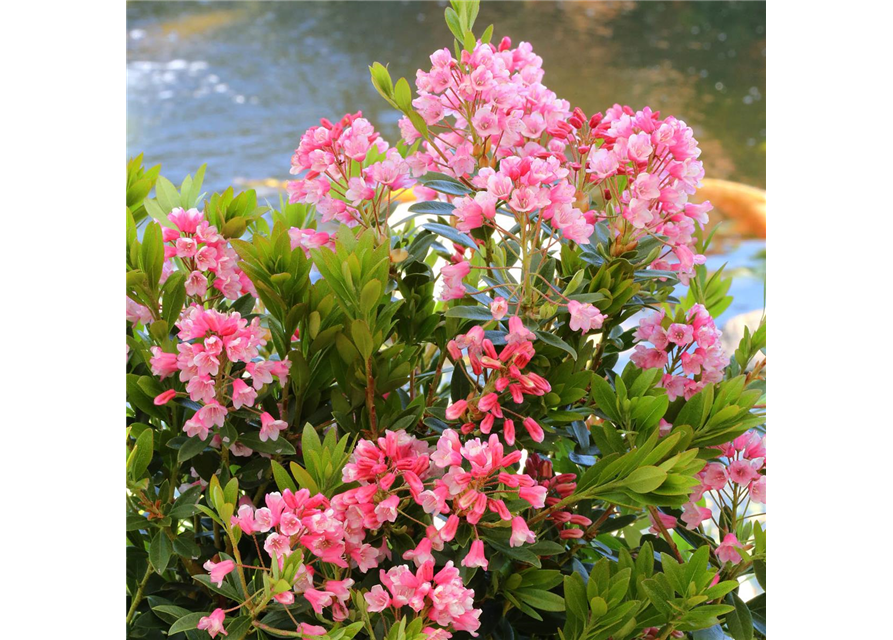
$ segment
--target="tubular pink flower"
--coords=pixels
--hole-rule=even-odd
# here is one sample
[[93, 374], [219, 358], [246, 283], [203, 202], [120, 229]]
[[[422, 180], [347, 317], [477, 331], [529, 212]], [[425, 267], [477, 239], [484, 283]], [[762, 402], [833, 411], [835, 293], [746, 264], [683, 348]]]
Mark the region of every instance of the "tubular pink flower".
[[472, 543], [469, 551], [461, 562], [462, 565], [469, 568], [480, 567], [486, 570], [488, 566], [488, 562], [485, 556], [484, 549], [484, 545], [482, 540], [476, 538]]
[[224, 627], [225, 614], [223, 608], [217, 608], [208, 616], [202, 617], [197, 624], [197, 629], [209, 631], [208, 632], [211, 638], [215, 638], [218, 633], [222, 633], [225, 637], [228, 633]]
[[516, 516], [512, 519], [511, 526], [512, 532], [509, 543], [511, 547], [519, 547], [526, 543], [531, 544], [535, 542], [535, 537], [534, 533], [530, 531], [525, 520], [520, 516]]
[[216, 563], [209, 560], [202, 566], [210, 573], [210, 578], [212, 583], [216, 583], [218, 587], [222, 587], [223, 578], [235, 569], [235, 563], [231, 560], [226, 560]]

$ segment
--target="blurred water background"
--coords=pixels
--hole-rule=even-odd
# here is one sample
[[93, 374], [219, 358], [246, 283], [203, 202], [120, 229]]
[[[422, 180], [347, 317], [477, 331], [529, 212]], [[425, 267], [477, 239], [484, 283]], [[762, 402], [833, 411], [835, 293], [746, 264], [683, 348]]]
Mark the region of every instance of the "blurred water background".
[[[210, 191], [251, 186], [275, 204], [277, 183], [288, 178], [289, 160], [302, 132], [325, 116], [333, 120], [359, 109], [389, 140], [396, 140], [398, 114], [373, 90], [367, 67], [375, 60], [389, 65], [393, 76], [414, 79], [416, 68], [430, 68], [428, 57], [434, 49], [452, 45], [452, 38], [442, 18], [446, 2], [332, 2], [129, 2], [127, 9], [127, 157], [144, 152], [146, 165], [162, 163], [162, 173], [176, 183], [207, 162], [205, 187]], [[496, 24], [494, 42], [509, 34], [515, 44], [527, 40], [544, 60], [545, 85], [589, 114], [619, 102], [637, 108], [648, 106], [687, 121], [699, 140], [707, 176], [765, 188], [765, 2], [618, 2], [484, 1], [476, 24], [479, 33], [490, 23]], [[723, 245], [722, 253], [709, 259], [711, 268], [729, 262], [729, 269], [758, 269], [762, 239]], [[731, 293], [737, 298], [724, 317], [763, 307], [763, 281], [761, 274], [737, 279]]]

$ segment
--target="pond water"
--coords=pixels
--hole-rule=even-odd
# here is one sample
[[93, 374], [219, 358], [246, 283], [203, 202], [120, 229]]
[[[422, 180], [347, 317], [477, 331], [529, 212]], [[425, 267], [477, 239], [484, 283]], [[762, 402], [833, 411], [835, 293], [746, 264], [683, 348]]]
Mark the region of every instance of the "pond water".
[[[289, 160], [302, 132], [324, 116], [334, 120], [359, 108], [388, 139], [396, 141], [398, 114], [380, 98], [369, 81], [368, 65], [375, 60], [389, 65], [393, 76], [414, 78], [415, 69], [426, 66], [432, 50], [452, 45], [452, 37], [443, 21], [444, 2], [129, 2], [127, 9], [127, 156], [144, 152], [147, 165], [162, 163], [162, 173], [176, 183], [207, 162], [205, 185], [209, 190], [288, 178]], [[494, 41], [508, 34], [515, 44], [527, 40], [544, 60], [546, 86], [590, 114], [618, 102], [638, 108], [647, 105], [687, 121], [699, 140], [708, 177], [728, 179], [759, 187], [765, 187], [765, 3], [757, 2], [484, 2], [476, 24], [480, 33], [490, 22], [496, 25]], [[762, 307], [762, 280], [744, 287], [734, 306], [738, 311]], [[751, 242], [718, 259], [744, 263], [764, 245]]]

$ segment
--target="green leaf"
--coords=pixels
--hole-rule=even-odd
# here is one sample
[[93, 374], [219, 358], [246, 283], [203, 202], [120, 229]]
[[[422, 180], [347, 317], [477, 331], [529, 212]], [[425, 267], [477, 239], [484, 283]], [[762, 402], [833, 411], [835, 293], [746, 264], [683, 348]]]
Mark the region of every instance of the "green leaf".
[[451, 32], [457, 40], [461, 42], [463, 39], [463, 29], [458, 15], [454, 9], [448, 6], [445, 11], [445, 20]]
[[409, 84], [405, 78], [400, 78], [395, 86], [394, 93], [394, 100], [401, 111], [405, 112], [412, 111], [412, 106], [411, 102], [412, 98], [412, 93]]
[[258, 433], [250, 432], [239, 435], [239, 442], [255, 451], [272, 454], [287, 455], [294, 455], [296, 451], [293, 445], [285, 439], [282, 433], [275, 442], [274, 440], [261, 441]]
[[316, 482], [304, 468], [294, 462], [290, 462], [290, 470], [301, 488], [305, 488], [309, 490], [311, 494], [319, 493], [319, 488]]
[[564, 591], [566, 602], [568, 617], [572, 616], [578, 618], [581, 623], [587, 621], [589, 610], [586, 594], [586, 587], [580, 574], [575, 572], [564, 577]]
[[210, 441], [203, 441], [197, 436], [193, 436], [186, 440], [179, 449], [177, 457], [178, 463], [182, 463], [194, 457], [202, 452]]
[[[189, 610], [179, 606], [166, 604], [164, 605], [151, 606], [153, 613], [165, 622], [169, 624], [176, 622], [180, 618], [190, 613]], [[150, 606], [152, 601], [150, 597]]]
[[253, 620], [251, 616], [247, 615], [233, 619], [226, 627], [227, 635], [225, 636], [225, 640], [243, 640], [253, 628], [252, 624]]
[[277, 485], [281, 492], [288, 488], [293, 492], [297, 492], [297, 487], [292, 479], [284, 468], [279, 463], [272, 459], [271, 462], [272, 472]]
[[578, 357], [576, 351], [562, 339], [550, 333], [542, 331], [535, 331], [537, 338], [549, 345], [560, 349], [571, 355], [575, 362]]
[[149, 559], [154, 569], [158, 574], [162, 574], [167, 567], [173, 550], [171, 541], [164, 532], [159, 531], [151, 541], [149, 548]]
[[617, 411], [617, 399], [615, 394], [609, 383], [603, 378], [599, 376], [593, 376], [591, 384], [591, 394], [596, 403], [596, 408], [606, 415], [613, 423], [621, 423], [620, 417]]
[[424, 201], [412, 204], [408, 209], [410, 212], [418, 214], [426, 214], [444, 216], [452, 215], [455, 209], [455, 205], [446, 202], [436, 201]]
[[193, 579], [204, 585], [211, 590], [237, 602], [242, 600], [242, 599], [234, 588], [225, 580], [220, 584], [222, 585], [218, 587], [216, 582], [211, 582], [211, 577], [207, 574], [197, 574], [192, 576]]
[[206, 617], [210, 614], [206, 612], [199, 612], [186, 615], [179, 619], [172, 625], [168, 631], [168, 637], [184, 631], [196, 629], [198, 624], [202, 617]]
[[374, 350], [374, 341], [369, 326], [364, 320], [359, 319], [352, 322], [351, 327], [351, 336], [353, 339], [353, 343], [363, 358], [367, 360], [370, 358]]
[[132, 477], [136, 479], [141, 479], [146, 471], [151, 461], [153, 454], [153, 433], [152, 429], [145, 429], [138, 438], [135, 445], [134, 453], [134, 457], [131, 468]]
[[658, 488], [667, 478], [667, 472], [657, 467], [642, 467], [632, 472], [623, 482], [623, 486], [632, 491], [639, 493], [648, 493]]
[[201, 497], [202, 490], [200, 486], [196, 485], [181, 493], [174, 503], [168, 515], [172, 518], [183, 519], [190, 517], [199, 511], [197, 505]]
[[369, 314], [377, 304], [381, 296], [382, 289], [382, 285], [380, 281], [373, 279], [368, 282], [363, 288], [360, 294], [360, 309], [365, 314]]
[[425, 186], [435, 191], [449, 195], [456, 196], [463, 196], [473, 194], [472, 190], [460, 182], [435, 179], [425, 182]]
[[153, 222], [147, 225], [144, 233], [142, 243], [140, 247], [140, 263], [143, 271], [147, 276], [150, 288], [154, 290], [158, 283], [162, 272], [164, 257], [164, 250], [160, 224]]
[[513, 595], [522, 601], [538, 610], [559, 612], [565, 610], [565, 603], [563, 598], [557, 594], [545, 590], [530, 588], [522, 588], [513, 591]]
[[493, 316], [489, 309], [483, 307], [471, 305], [462, 305], [452, 307], [446, 310], [445, 317], [471, 319], [481, 321], [493, 321]]
[[394, 90], [393, 83], [387, 68], [375, 61], [372, 66], [369, 67], [372, 84], [383, 98], [394, 107], [400, 109], [394, 99]]
[[156, 199], [166, 214], [171, 212], [174, 209], [180, 207], [180, 197], [175, 186], [169, 180], [162, 176], [159, 176], [156, 182]]
[[470, 248], [476, 250], [477, 246], [472, 238], [447, 225], [436, 223], [426, 223], [420, 227], [429, 230], [456, 243]]
[[745, 602], [739, 598], [736, 594], [731, 593], [726, 596], [726, 602], [734, 606], [734, 611], [729, 612], [726, 616], [726, 624], [730, 633], [735, 640], [753, 640], [753, 621], [751, 613]]

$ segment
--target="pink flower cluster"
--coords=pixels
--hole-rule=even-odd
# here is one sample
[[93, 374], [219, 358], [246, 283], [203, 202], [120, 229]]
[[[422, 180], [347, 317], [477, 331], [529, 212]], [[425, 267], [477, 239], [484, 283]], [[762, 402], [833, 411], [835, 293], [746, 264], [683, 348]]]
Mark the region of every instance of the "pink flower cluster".
[[[536, 353], [531, 342], [536, 339], [535, 334], [526, 328], [519, 317], [514, 316], [509, 319], [509, 331], [506, 337], [506, 345], [499, 353], [480, 326], [475, 326], [466, 334], [461, 334], [447, 344], [448, 352], [455, 363], [461, 361], [465, 352], [475, 375], [479, 376], [487, 370], [485, 392], [479, 397], [468, 400], [458, 400], [447, 408], [446, 416], [450, 421], [465, 417], [469, 419], [462, 427], [462, 433], [471, 433], [475, 428], [475, 421], [480, 420], [480, 430], [485, 435], [490, 433], [497, 418], [503, 420], [502, 431], [507, 444], [515, 445], [515, 426], [513, 420], [505, 417], [501, 401], [507, 400], [503, 394], [507, 393], [516, 404], [523, 403], [525, 395], [542, 396], [551, 391], [551, 385], [544, 378], [533, 372], [521, 372]], [[536, 442], [543, 442], [544, 431], [531, 417], [522, 419], [522, 425]]]
[[[255, 509], [251, 504], [242, 504], [231, 522], [247, 534], [268, 533], [263, 546], [268, 555], [280, 564], [299, 547], [307, 550], [319, 561], [346, 569], [355, 557], [361, 558], [358, 565], [364, 572], [377, 565], [378, 552], [373, 550], [371, 557], [363, 557], [362, 545], [355, 543], [358, 535], [362, 541], [363, 529], [344, 511], [320, 494], [313, 496], [304, 488], [294, 493], [287, 489], [282, 494], [275, 492], [265, 496], [266, 507]], [[351, 579], [338, 580], [326, 579], [316, 589], [314, 564], [317, 560], [306, 560], [296, 575], [293, 592], [304, 596], [316, 613], [322, 613], [323, 609], [331, 607], [334, 621], [342, 620], [347, 617], [346, 603], [350, 600], [350, 589], [354, 583]], [[294, 595], [289, 591], [276, 597], [279, 602], [286, 605], [294, 602]]]
[[[432, 169], [459, 177], [471, 173], [476, 166], [475, 146], [484, 143], [495, 148], [497, 157], [502, 158], [515, 155], [528, 156], [551, 152], [538, 143], [548, 128], [566, 118], [570, 113], [569, 102], [559, 99], [541, 83], [543, 76], [542, 59], [534, 53], [530, 44], [522, 42], [518, 48], [511, 50], [511, 42], [507, 37], [497, 46], [478, 43], [472, 52], [463, 51], [459, 61], [445, 48], [430, 55], [432, 66], [429, 72], [417, 71], [416, 82], [419, 95], [412, 104], [428, 125], [438, 133], [416, 160], [424, 162]], [[400, 126], [405, 141], [410, 144], [420, 137], [408, 118], [402, 118]], [[562, 151], [564, 145], [554, 145], [551, 151]]]
[[[299, 202], [314, 205], [320, 214], [322, 223], [335, 220], [352, 227], [368, 217], [367, 211], [377, 216], [382, 205], [388, 206], [391, 192], [411, 187], [415, 182], [411, 175], [412, 169], [396, 149], [390, 149], [368, 121], [359, 113], [345, 115], [336, 125], [323, 118], [320, 125], [305, 132], [292, 158], [290, 173], [295, 174], [305, 173], [302, 178], [288, 183], [289, 203]], [[360, 169], [370, 151], [379, 159]]]
[[[516, 518], [497, 494], [517, 496], [535, 508], [543, 507], [548, 488], [539, 486], [529, 475], [510, 473], [510, 468], [521, 460], [521, 451], [506, 452], [495, 433], [486, 441], [475, 439], [462, 443], [456, 431], [447, 428], [441, 435], [433, 452], [422, 442], [402, 431], [386, 433], [376, 441], [360, 440], [343, 472], [343, 482], [356, 482], [361, 485], [335, 497], [332, 505], [345, 507], [349, 519], [354, 516], [357, 523], [369, 530], [377, 530], [386, 522], [396, 522], [402, 500], [409, 498], [434, 518], [446, 516], [446, 522], [439, 528], [432, 523], [426, 528], [426, 537], [413, 549], [402, 556], [420, 566], [433, 559], [432, 550], [442, 550], [454, 537], [462, 520], [475, 526], [487, 512], [496, 513], [501, 520], [512, 521], [513, 547], [533, 538], [523, 518]], [[482, 542], [478, 539], [463, 562], [464, 566], [486, 566]]]
[[[341, 580], [324, 579], [315, 564], [322, 562], [343, 569], [355, 567], [364, 573], [377, 566], [382, 558], [391, 556], [384, 537], [377, 549], [366, 541], [367, 534], [396, 521], [402, 499], [411, 499], [422, 505], [430, 504], [434, 495], [450, 494], [449, 486], [439, 479], [427, 490], [424, 483], [443, 468], [426, 444], [403, 431], [387, 432], [375, 442], [360, 439], [343, 473], [344, 481], [360, 485], [327, 499], [321, 494], [312, 497], [307, 489], [269, 493], [265, 499], [266, 507], [255, 508], [249, 503], [241, 504], [231, 523], [247, 535], [267, 534], [263, 545], [268, 555], [281, 563], [299, 547], [308, 551], [311, 557], [298, 570], [292, 591], [275, 596], [285, 606], [294, 602], [294, 594], [302, 595], [318, 615], [330, 608], [334, 621], [345, 620], [353, 581], [348, 578]], [[405, 553], [403, 558], [413, 561], [418, 569], [414, 574], [406, 564], [381, 571], [381, 583], [365, 594], [371, 612], [408, 606], [444, 629], [431, 629], [441, 637], [449, 638], [446, 628], [474, 633], [479, 626], [480, 611], [473, 608], [474, 592], [464, 587], [461, 578], [451, 562], [435, 574], [432, 549], [443, 549], [444, 542], [452, 539], [458, 525], [458, 515], [451, 515], [452, 522], [439, 530], [432, 524], [427, 528], [426, 536], [416, 549]], [[476, 486], [484, 487], [480, 479], [519, 461], [520, 452], [504, 458], [499, 444], [482, 445], [478, 442], [476, 452], [465, 452], [478, 464], [473, 472], [455, 480], [469, 486], [474, 478], [478, 479]], [[206, 564], [213, 582], [221, 579], [235, 567], [230, 561]], [[457, 466], [450, 480], [461, 475], [461, 467]], [[501, 511], [508, 511], [500, 500]], [[443, 436], [452, 444], [451, 435]], [[445, 533], [451, 525], [452, 535]]]
[[[427, 512], [458, 515], [473, 525], [478, 523], [488, 510], [498, 515], [502, 520], [509, 521], [512, 516], [502, 500], [487, 497], [498, 484], [509, 488], [501, 493], [514, 494], [535, 508], [543, 508], [547, 491], [526, 474], [507, 473], [509, 469], [520, 461], [522, 453], [519, 449], [506, 454], [497, 434], [491, 434], [486, 442], [474, 437], [462, 443], [457, 432], [447, 428], [438, 440], [436, 452], [432, 454], [432, 460], [439, 469], [449, 469], [442, 478], [436, 479], [434, 490], [420, 493], [419, 503]], [[449, 529], [453, 523], [448, 521], [446, 526], [438, 532], [442, 540], [452, 539]], [[446, 504], [452, 500], [452, 509]], [[488, 486], [492, 491], [485, 491]]]
[[165, 277], [173, 268], [173, 258], [179, 259], [189, 272], [186, 282], [187, 295], [203, 299], [209, 288], [215, 289], [228, 299], [236, 299], [247, 293], [257, 298], [256, 292], [248, 276], [237, 267], [238, 256], [223, 236], [219, 234], [217, 229], [205, 220], [204, 213], [195, 209], [184, 210], [180, 208], [170, 212], [168, 218], [177, 228], [162, 227], [162, 238], [165, 244]]
[[[167, 352], [156, 346], [151, 347], [150, 367], [154, 375], [163, 379], [179, 372], [179, 381], [187, 383], [186, 390], [191, 400], [204, 404], [184, 425], [184, 430], [190, 437], [197, 436], [202, 440], [206, 440], [212, 427], [222, 427], [229, 410], [253, 406], [260, 390], [275, 379], [285, 385], [291, 361], [258, 360], [259, 350], [266, 342], [258, 317], [249, 322], [237, 312], [224, 313], [195, 304], [184, 310], [177, 324], [179, 341], [176, 354]], [[286, 424], [265, 412], [261, 416], [261, 440], [275, 439]], [[234, 363], [244, 363], [250, 386], [242, 378], [229, 376]], [[165, 404], [177, 394], [170, 389], [156, 397], [156, 404]]]
[[[720, 460], [707, 464], [697, 475], [700, 483], [691, 494], [680, 518], [688, 529], [694, 529], [714, 516], [710, 507], [698, 505], [706, 495], [718, 509], [732, 509], [734, 505], [730, 503], [729, 494], [737, 495], [737, 504], [746, 511], [750, 503], [766, 504], [766, 438], [755, 431], [749, 431], [730, 442], [716, 447], [722, 454]], [[734, 533], [727, 531], [715, 553], [721, 562], [740, 563], [742, 559], [739, 551], [742, 547]], [[667, 530], [677, 527], [677, 519], [669, 514], [659, 513], [660, 519]], [[651, 515], [652, 533], [658, 533], [660, 528]]]
[[[388, 570], [380, 570], [381, 585], [376, 585], [364, 595], [369, 611], [380, 612], [390, 607], [397, 609], [407, 606], [443, 628], [451, 628], [456, 631], [465, 631], [476, 637], [481, 610], [474, 608], [474, 591], [465, 587], [459, 572], [450, 560], [439, 572], [434, 573], [434, 562], [429, 560], [422, 563], [414, 573], [407, 565], [395, 566]], [[427, 628], [425, 634], [434, 633], [439, 640], [446, 640], [452, 635], [442, 630]]]
[[[670, 249], [651, 266], [655, 268], [678, 271], [684, 283], [696, 264], [703, 264], [704, 256], [694, 254], [692, 237], [697, 223], [703, 228], [712, 205], [708, 202], [696, 205], [687, 201], [698, 189], [704, 174], [703, 164], [697, 160], [700, 150], [690, 127], [673, 117], [662, 118], [648, 108], [635, 112], [629, 107], [615, 104], [598, 123], [594, 118], [590, 137], [604, 139], [602, 145], [589, 153], [586, 166], [590, 181], [618, 197], [617, 206], [621, 215], [636, 231], [630, 238], [639, 239], [650, 233], [666, 236]], [[619, 193], [616, 178], [626, 177], [626, 188]]]
[[[682, 395], [688, 400], [708, 383], [719, 382], [730, 359], [723, 351], [720, 340], [721, 333], [716, 327], [712, 318], [702, 305], [696, 304], [686, 313], [686, 322], [672, 322], [662, 310], [640, 320], [634, 337], [639, 341], [630, 360], [641, 369], [666, 368], [660, 384], [667, 390], [670, 401]], [[645, 346], [642, 342], [651, 343], [651, 347]]]
[[[766, 504], [766, 477], [762, 472], [766, 466], [766, 458], [765, 437], [756, 432], [750, 431], [732, 441], [717, 447], [723, 454], [721, 461], [708, 464], [697, 476], [702, 482], [691, 496], [690, 503], [696, 503], [706, 492], [721, 492], [729, 483], [739, 491], [746, 492], [752, 502]], [[700, 522], [695, 523], [693, 518], [692, 527]]]
[[544, 158], [511, 156], [501, 159], [498, 171], [488, 167], [483, 167], [471, 181], [472, 185], [481, 190], [472, 197], [466, 196], [455, 200], [456, 209], [452, 213], [458, 220], [457, 229], [467, 232], [484, 225], [485, 221], [492, 221], [497, 210], [506, 205], [515, 217], [527, 216], [539, 210], [542, 220], [548, 221], [568, 240], [587, 245], [593, 232], [596, 215], [594, 211], [583, 212], [574, 206], [576, 199], [576, 188], [566, 180], [570, 171], [553, 154]]

